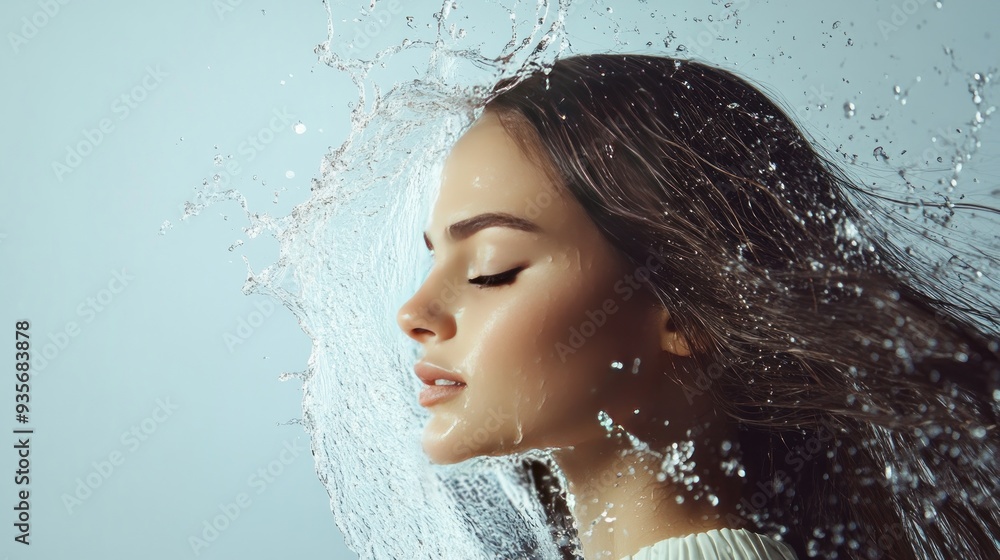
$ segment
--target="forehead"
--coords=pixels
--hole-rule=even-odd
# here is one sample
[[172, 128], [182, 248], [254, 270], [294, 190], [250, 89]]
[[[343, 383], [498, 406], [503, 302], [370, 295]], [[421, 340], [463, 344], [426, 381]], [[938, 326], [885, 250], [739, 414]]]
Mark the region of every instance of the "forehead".
[[454, 222], [486, 211], [510, 213], [517, 216], [531, 218], [540, 224], [554, 217], [551, 212], [538, 212], [540, 201], [548, 208], [552, 208], [560, 194], [548, 173], [524, 154], [516, 140], [512, 138], [496, 115], [488, 110], [476, 121], [456, 143], [445, 162], [440, 192], [431, 217], [432, 228], [443, 228]]

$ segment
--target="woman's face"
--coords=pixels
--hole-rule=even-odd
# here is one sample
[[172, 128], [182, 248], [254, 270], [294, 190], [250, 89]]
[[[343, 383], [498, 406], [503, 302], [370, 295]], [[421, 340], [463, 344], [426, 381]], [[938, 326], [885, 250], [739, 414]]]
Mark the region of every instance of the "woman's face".
[[[638, 359], [643, 371], [661, 367], [659, 324], [663, 316], [648, 285], [642, 282], [648, 270], [634, 268], [606, 241], [578, 203], [555, 184], [541, 168], [525, 156], [494, 114], [489, 110], [458, 140], [445, 164], [440, 191], [425, 235], [435, 263], [424, 283], [398, 313], [399, 327], [422, 346], [423, 356], [415, 370], [429, 383], [442, 375], [465, 384], [437, 390], [425, 385], [423, 403], [432, 414], [423, 436], [423, 449], [435, 463], [454, 463], [477, 455], [498, 455], [533, 449], [576, 445], [607, 435], [598, 422], [599, 411], [606, 411], [617, 423], [633, 413], [637, 402], [634, 368]], [[654, 271], [659, 266], [653, 257], [647, 262]]]

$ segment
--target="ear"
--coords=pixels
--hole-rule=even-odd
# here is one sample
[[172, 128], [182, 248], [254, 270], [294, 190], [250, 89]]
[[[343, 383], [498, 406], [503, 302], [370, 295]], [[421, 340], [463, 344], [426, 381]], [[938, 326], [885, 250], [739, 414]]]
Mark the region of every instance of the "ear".
[[671, 315], [666, 309], [662, 309], [659, 322], [660, 330], [661, 350], [668, 352], [681, 357], [687, 357], [691, 356], [691, 348], [688, 340], [676, 327]]

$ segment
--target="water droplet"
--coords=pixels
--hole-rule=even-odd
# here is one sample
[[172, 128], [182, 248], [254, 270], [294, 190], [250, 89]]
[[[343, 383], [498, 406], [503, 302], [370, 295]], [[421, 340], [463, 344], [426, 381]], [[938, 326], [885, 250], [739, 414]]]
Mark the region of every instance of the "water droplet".
[[610, 431], [613, 427], [614, 423], [610, 416], [603, 410], [598, 412], [598, 420], [601, 426], [606, 430]]

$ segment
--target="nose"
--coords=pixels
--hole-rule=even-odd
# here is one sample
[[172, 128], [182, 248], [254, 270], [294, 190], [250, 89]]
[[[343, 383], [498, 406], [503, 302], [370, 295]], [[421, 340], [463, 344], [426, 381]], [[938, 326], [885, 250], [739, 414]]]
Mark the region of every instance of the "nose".
[[402, 331], [408, 336], [421, 344], [425, 344], [433, 340], [442, 341], [452, 338], [455, 334], [457, 327], [454, 313], [452, 307], [454, 303], [454, 294], [448, 297], [448, 288], [436, 289], [433, 280], [429, 278], [420, 288], [399, 310], [397, 314], [397, 322]]

